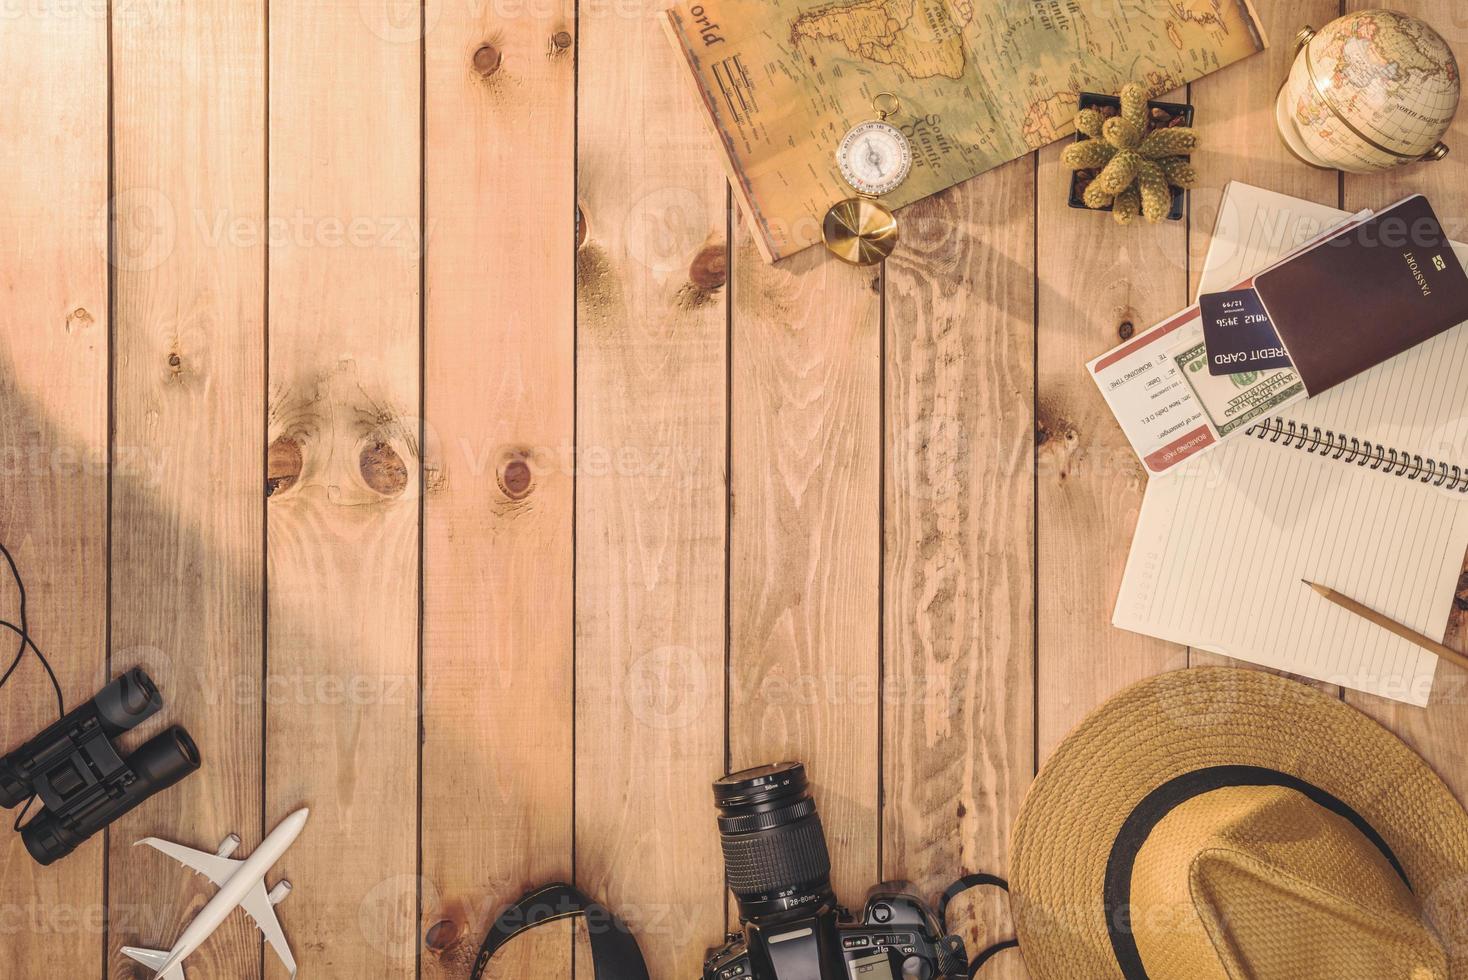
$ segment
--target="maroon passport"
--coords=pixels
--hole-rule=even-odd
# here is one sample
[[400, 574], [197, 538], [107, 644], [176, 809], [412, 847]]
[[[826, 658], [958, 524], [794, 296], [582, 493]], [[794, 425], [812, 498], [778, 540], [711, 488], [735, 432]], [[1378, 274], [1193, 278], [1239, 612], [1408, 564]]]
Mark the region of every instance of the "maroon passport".
[[1427, 199], [1416, 194], [1257, 276], [1254, 285], [1309, 395], [1314, 396], [1457, 325], [1468, 320], [1468, 278]]

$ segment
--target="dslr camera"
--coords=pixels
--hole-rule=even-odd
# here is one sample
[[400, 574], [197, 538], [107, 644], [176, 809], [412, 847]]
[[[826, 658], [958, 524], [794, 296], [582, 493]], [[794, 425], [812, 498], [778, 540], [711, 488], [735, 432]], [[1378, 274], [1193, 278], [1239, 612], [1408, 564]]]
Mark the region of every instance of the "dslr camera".
[[962, 938], [945, 933], [935, 912], [901, 883], [880, 883], [869, 890], [859, 921], [837, 904], [830, 882], [830, 861], [822, 824], [809, 791], [804, 766], [796, 761], [751, 768], [725, 776], [713, 784], [728, 886], [736, 900], [742, 932], [729, 934], [724, 945], [708, 952], [702, 980], [960, 980], [968, 977], [968, 961]]

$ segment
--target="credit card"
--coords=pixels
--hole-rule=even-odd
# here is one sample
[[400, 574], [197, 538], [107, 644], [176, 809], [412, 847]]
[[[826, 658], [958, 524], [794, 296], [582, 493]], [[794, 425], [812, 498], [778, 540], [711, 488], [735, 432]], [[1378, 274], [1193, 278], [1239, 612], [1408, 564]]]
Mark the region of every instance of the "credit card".
[[1210, 375], [1221, 376], [1292, 367], [1292, 362], [1278, 336], [1261, 300], [1253, 288], [1243, 288], [1221, 292], [1202, 294], [1199, 299], [1207, 356], [1207, 368]]
[[1204, 370], [1205, 343], [1196, 343], [1190, 346], [1185, 343], [1174, 352], [1173, 357], [1182, 377], [1187, 380], [1213, 427], [1221, 439], [1246, 426], [1256, 419], [1305, 397], [1305, 389], [1298, 376], [1291, 369], [1250, 370], [1219, 376]]

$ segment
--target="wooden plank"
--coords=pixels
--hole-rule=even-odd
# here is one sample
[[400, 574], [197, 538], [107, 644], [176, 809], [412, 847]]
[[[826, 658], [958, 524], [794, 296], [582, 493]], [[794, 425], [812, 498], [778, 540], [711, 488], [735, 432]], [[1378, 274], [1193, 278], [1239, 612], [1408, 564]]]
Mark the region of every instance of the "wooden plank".
[[[578, 182], [584, 242], [578, 251], [576, 876], [579, 883], [629, 919], [657, 977], [698, 976], [705, 947], [723, 934], [723, 888], [709, 783], [723, 771], [725, 596], [726, 187], [695, 97], [653, 15], [664, 3], [648, 0], [581, 21], [578, 43]], [[578, 955], [578, 975], [591, 976], [590, 964]]]
[[[212, 851], [225, 836], [239, 833], [245, 854], [261, 840], [263, 489], [265, 244], [264, 15], [262, 3], [161, 6], [142, 17], [123, 12], [113, 22], [115, 184], [120, 236], [158, 228], [163, 239], [135, 238], [118, 256], [115, 291], [113, 542], [113, 669], [142, 665], [161, 687], [166, 708], [146, 731], [183, 723], [202, 749], [204, 769], [114, 826], [110, 854], [110, 972], [123, 978], [134, 975], [135, 965], [118, 951], [122, 944], [166, 949], [216, 887], [154, 851], [126, 845], [150, 834]], [[233, 916], [188, 963], [190, 977], [246, 977], [260, 974], [260, 939], [247, 919]], [[124, 462], [134, 456], [158, 464], [143, 473], [131, 472]]]
[[838, 899], [857, 909], [879, 872], [881, 476], [881, 279], [877, 269], [851, 267], [815, 247], [772, 266], [762, 260], [745, 222], [740, 222], [733, 262], [732, 376], [731, 405], [730, 756], [733, 769], [793, 758], [805, 761], [827, 832]]
[[[1277, 134], [1274, 116], [1275, 97], [1294, 59], [1294, 35], [1306, 23], [1320, 27], [1338, 15], [1338, 0], [1306, 0], [1295, 4], [1263, 4], [1256, 8], [1272, 45], [1265, 52], [1193, 83], [1189, 90], [1202, 147], [1192, 156], [1203, 183], [1190, 193], [1190, 228], [1189, 299], [1196, 296], [1200, 276], [1217, 221], [1223, 189], [1231, 179], [1301, 198], [1335, 206], [1340, 202], [1338, 173], [1304, 166], [1288, 150]], [[1249, 666], [1240, 661], [1198, 649], [1189, 649], [1189, 665]], [[1340, 687], [1307, 681], [1337, 695]], [[1240, 145], [1249, 147], [1247, 155], [1235, 152]]]
[[1256, 8], [1271, 45], [1268, 50], [1194, 82], [1189, 89], [1201, 146], [1192, 159], [1201, 177], [1201, 185], [1190, 193], [1190, 297], [1194, 295], [1217, 220], [1220, 199], [1227, 182], [1235, 180], [1335, 207], [1339, 202], [1338, 173], [1305, 166], [1292, 155], [1277, 133], [1274, 114], [1276, 95], [1293, 62], [1295, 33], [1307, 23], [1319, 28], [1338, 15], [1338, 0], [1302, 0], [1290, 4], [1268, 3]]
[[[929, 900], [965, 872], [1003, 873], [1008, 864], [1008, 832], [1034, 771], [1034, 566], [1034, 426], [1034, 157], [1026, 157], [902, 212], [903, 245], [887, 264], [886, 483], [883, 878], [909, 878]], [[954, 924], [963, 923], [971, 954], [1008, 935], [1008, 912], [1001, 894], [974, 895], [953, 906]], [[1022, 976], [1019, 957], [1010, 953], [987, 968], [996, 975]]]
[[[106, 10], [54, 1], [8, 9], [0, 33], [0, 76], [8, 80], [0, 111], [0, 291], [0, 540], [12, 551], [28, 590], [29, 628], [38, 646], [49, 655], [71, 709], [106, 683], [108, 412], [108, 99]], [[35, 864], [8, 825], [0, 843], [0, 919], [5, 972], [25, 976], [95, 976], [104, 955], [104, 841], [100, 835], [63, 861], [44, 869]], [[32, 661], [21, 666], [0, 695], [0, 751], [9, 751], [56, 719], [56, 703], [41, 666]], [[18, 603], [8, 567], [0, 562], [0, 618], [18, 623]], [[8, 630], [0, 639], [0, 673], [8, 667], [18, 644]]]
[[[1397, 733], [1425, 759], [1462, 800], [1468, 799], [1468, 774], [1461, 762], [1462, 747], [1468, 736], [1468, 721], [1461, 708], [1468, 696], [1468, 673], [1452, 664], [1438, 665], [1429, 708], [1423, 709], [1353, 691], [1346, 691], [1346, 699]], [[1423, 193], [1428, 199], [1449, 233], [1457, 242], [1468, 240], [1462, 217], [1468, 210], [1468, 162], [1460, 152], [1468, 147], [1468, 116], [1461, 111], [1443, 142], [1456, 151], [1441, 162], [1403, 167], [1381, 175], [1344, 177], [1344, 207], [1354, 210], [1366, 207], [1380, 209], [1412, 193]], [[1461, 59], [1468, 55], [1468, 24], [1461, 5], [1448, 0], [1406, 0], [1392, 8], [1427, 21], [1437, 29]], [[1447, 641], [1457, 649], [1468, 650], [1468, 618], [1460, 608], [1450, 622]], [[1346, 6], [1354, 11], [1374, 6], [1351, 1]], [[1468, 448], [1459, 446], [1460, 456]]]
[[[1069, 172], [1059, 164], [1060, 144], [1040, 150], [1037, 189], [1037, 420], [1037, 738], [1040, 763], [1071, 728], [1115, 691], [1146, 676], [1186, 665], [1186, 648], [1112, 628], [1110, 622], [1145, 483], [1145, 472], [1085, 368], [1086, 361], [1187, 304], [1186, 223], [1117, 225], [1109, 215], [1070, 209], [1066, 204]], [[1174, 93], [1166, 101], [1183, 101], [1183, 93]]]
[[[533, 885], [572, 875], [573, 666], [572, 549], [574, 409], [574, 228], [566, 208], [574, 198], [574, 7], [570, 2], [529, 7], [525, 17], [501, 17], [482, 5], [445, 5], [426, 40], [426, 218], [434, 233], [426, 267], [425, 345], [426, 471], [424, 584], [423, 923], [429, 946], [422, 960], [424, 977], [463, 978], [495, 914]], [[570, 927], [547, 927], [516, 941], [500, 975], [562, 977], [571, 974]]]
[[[300, 805], [312, 807], [312, 821], [279, 870], [296, 884], [299, 904], [284, 906], [302, 975], [404, 977], [415, 975], [417, 954], [419, 453], [420, 53], [416, 2], [375, 6], [336, 1], [272, 7], [270, 19], [269, 213], [281, 222], [280, 240], [272, 242], [269, 274], [270, 492], [268, 503], [268, 661], [265, 818], [269, 826]], [[267, 976], [285, 977], [282, 967], [267, 955]]]

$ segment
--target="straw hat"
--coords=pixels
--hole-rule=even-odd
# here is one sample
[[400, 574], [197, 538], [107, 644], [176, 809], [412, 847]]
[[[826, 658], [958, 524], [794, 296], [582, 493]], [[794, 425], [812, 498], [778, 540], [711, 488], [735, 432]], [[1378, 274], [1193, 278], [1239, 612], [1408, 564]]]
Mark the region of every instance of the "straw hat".
[[1020, 949], [1035, 980], [1117, 978], [1163, 980], [1439, 980], [1468, 978], [1468, 816], [1438, 777], [1402, 742], [1352, 707], [1299, 683], [1249, 669], [1197, 668], [1160, 675], [1130, 687], [1099, 708], [1068, 736], [1041, 771], [1024, 802], [1011, 841], [1011, 889]]

